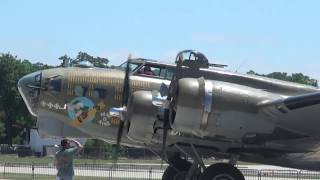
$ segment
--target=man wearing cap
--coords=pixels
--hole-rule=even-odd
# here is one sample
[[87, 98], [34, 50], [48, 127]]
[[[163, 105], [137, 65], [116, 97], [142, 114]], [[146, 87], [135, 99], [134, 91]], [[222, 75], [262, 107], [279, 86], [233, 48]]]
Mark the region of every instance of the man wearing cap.
[[[56, 180], [72, 180], [74, 175], [74, 171], [73, 162], [74, 156], [83, 149], [83, 146], [77, 141], [73, 139], [63, 139], [61, 142], [61, 146], [62, 148], [58, 151], [56, 152], [55, 159], [55, 165], [58, 171], [57, 175]], [[76, 146], [77, 147], [72, 147], [70, 146], [70, 142], [73, 142]]]

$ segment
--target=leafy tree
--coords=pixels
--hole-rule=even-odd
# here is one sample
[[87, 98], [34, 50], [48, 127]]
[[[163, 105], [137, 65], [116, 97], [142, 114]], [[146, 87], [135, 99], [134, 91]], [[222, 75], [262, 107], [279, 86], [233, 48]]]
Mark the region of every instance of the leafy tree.
[[82, 62], [88, 62], [92, 64], [94, 65], [92, 66], [103, 68], [107, 68], [108, 66], [109, 60], [106, 58], [98, 57], [94, 57], [85, 52], [81, 52], [81, 50], [76, 57], [75, 59], [71, 58], [67, 55], [66, 55], [59, 57], [59, 61], [60, 59], [62, 61], [60, 65], [62, 66], [64, 61], [66, 61], [70, 62], [70, 65], [73, 65], [78, 64]]
[[70, 63], [72, 60], [69, 56], [65, 54], [65, 55], [62, 56], [58, 58], [61, 62], [60, 66], [64, 66], [64, 62], [66, 62]]
[[21, 60], [14, 56], [10, 54], [0, 54], [0, 93], [0, 138], [1, 142], [5, 142], [11, 145], [13, 139], [17, 140], [13, 143], [21, 143], [21, 138], [24, 134], [23, 128], [27, 127], [31, 127], [35, 122], [34, 118], [31, 116], [26, 107], [21, 96], [20, 95], [17, 88], [17, 83], [20, 78], [25, 75], [35, 71], [45, 69], [51, 67], [41, 63], [32, 64], [27, 60]]
[[310, 85], [316, 87], [318, 87], [318, 81], [315, 79], [310, 78], [310, 77], [305, 75], [301, 73], [294, 73], [290, 75], [289, 75], [285, 72], [275, 72], [267, 74], [261, 74], [257, 73], [252, 70], [246, 73], [248, 74], [252, 74], [256, 75], [261, 76], [272, 78], [287, 81], [294, 82], [302, 84]]

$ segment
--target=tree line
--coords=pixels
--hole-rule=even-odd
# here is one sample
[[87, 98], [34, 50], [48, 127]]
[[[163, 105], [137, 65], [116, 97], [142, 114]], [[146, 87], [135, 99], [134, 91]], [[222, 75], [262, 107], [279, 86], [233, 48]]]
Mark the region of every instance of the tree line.
[[315, 79], [311, 78], [308, 76], [301, 73], [295, 73], [291, 74], [291, 75], [285, 72], [275, 72], [267, 74], [261, 74], [257, 73], [252, 70], [251, 70], [246, 74], [250, 74], [267, 77], [271, 78], [276, 79], [287, 81], [294, 82], [302, 84], [310, 85], [311, 86], [318, 87], [318, 81]]
[[[0, 144], [21, 144], [27, 135], [25, 130], [35, 126], [36, 119], [30, 115], [17, 88], [17, 83], [20, 78], [25, 75], [36, 71], [56, 67], [41, 63], [32, 63], [28, 60], [24, 59], [20, 59], [16, 56], [6, 53], [4, 54], [0, 54]], [[295, 82], [314, 86], [318, 86], [317, 80], [311, 78], [301, 73], [288, 74], [284, 72], [275, 72], [268, 74], [259, 74], [253, 71], [249, 71], [248, 74], [253, 74], [282, 80]], [[83, 52], [79, 52], [75, 58], [71, 58], [67, 55], [63, 55], [58, 59], [62, 62], [57, 66], [62, 66], [64, 62], [68, 62], [72, 65], [87, 61], [97, 67], [107, 68], [108, 66], [109, 60], [105, 58], [91, 56], [87, 53]], [[90, 141], [90, 146], [103, 146], [101, 145], [97, 145], [98, 142], [94, 142]]]
[[[17, 84], [18, 80], [25, 75], [33, 72], [46, 69], [56, 67], [41, 63], [32, 63], [28, 60], [24, 59], [20, 59], [16, 56], [12, 55], [9, 53], [2, 53], [0, 56], [0, 144], [21, 144], [27, 135], [28, 131], [27, 130], [34, 126], [35, 126], [36, 120], [28, 111], [24, 102], [18, 91]], [[107, 67], [109, 60], [105, 58], [98, 57], [94, 57], [84, 52], [79, 52], [75, 58], [71, 58], [66, 55], [60, 57], [59, 60], [62, 62], [57, 66], [62, 66], [64, 61], [68, 61], [71, 66], [78, 64], [85, 61], [89, 62], [95, 66], [104, 68]]]

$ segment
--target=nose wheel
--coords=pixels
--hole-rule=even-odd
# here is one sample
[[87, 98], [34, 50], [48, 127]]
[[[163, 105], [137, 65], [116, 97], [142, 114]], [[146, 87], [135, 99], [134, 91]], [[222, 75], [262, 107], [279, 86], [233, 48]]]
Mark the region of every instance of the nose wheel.
[[240, 170], [237, 169], [237, 168], [230, 164], [224, 163], [216, 163], [218, 164], [214, 164], [205, 169], [201, 176], [200, 180], [245, 180], [244, 176], [243, 175]]
[[164, 173], [162, 177], [162, 180], [214, 180], [245, 180], [244, 176], [239, 169], [236, 168], [233, 164], [229, 163], [220, 163], [212, 164], [211, 166], [207, 167], [201, 168], [200, 164], [196, 163], [198, 161], [193, 161], [193, 163], [190, 162], [185, 159], [183, 159], [178, 155], [180, 154], [175, 154], [168, 159], [170, 165], [167, 168]]
[[[192, 180], [245, 180], [244, 176], [243, 175], [240, 170], [237, 169], [237, 168], [230, 164], [224, 163], [218, 163], [212, 165], [208, 167], [202, 172], [199, 178], [198, 176], [200, 175], [193, 175]], [[177, 162], [174, 166], [168, 166], [164, 173], [162, 177], [162, 180], [185, 180], [188, 174], [188, 172], [191, 166], [191, 163], [185, 160], [181, 160], [178, 164]], [[181, 162], [184, 161], [186, 162]]]

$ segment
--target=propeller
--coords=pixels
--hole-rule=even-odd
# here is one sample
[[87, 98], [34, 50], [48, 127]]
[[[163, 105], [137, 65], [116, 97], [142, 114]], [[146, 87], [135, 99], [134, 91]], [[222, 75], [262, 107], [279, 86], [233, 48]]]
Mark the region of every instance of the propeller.
[[167, 101], [167, 102], [165, 105], [164, 113], [163, 128], [162, 148], [162, 159], [163, 161], [166, 157], [166, 149], [167, 135], [170, 128], [170, 122], [172, 119], [172, 114], [173, 110], [172, 109], [174, 105], [172, 102], [175, 100], [176, 95], [178, 88], [178, 82], [182, 75], [182, 69], [183, 57], [182, 55], [178, 55], [176, 63], [176, 73], [173, 77], [170, 84], [168, 92]]
[[[126, 65], [125, 74], [123, 86], [122, 97], [122, 108], [123, 106], [125, 110], [126, 105], [127, 107], [129, 97], [130, 95], [130, 81], [129, 83], [130, 75], [130, 64], [131, 54], [129, 54], [127, 63]], [[116, 142], [115, 155], [115, 161], [117, 161], [119, 153], [120, 145], [123, 133], [123, 131], [125, 124], [125, 117], [126, 119], [125, 115], [121, 120], [118, 129]]]

